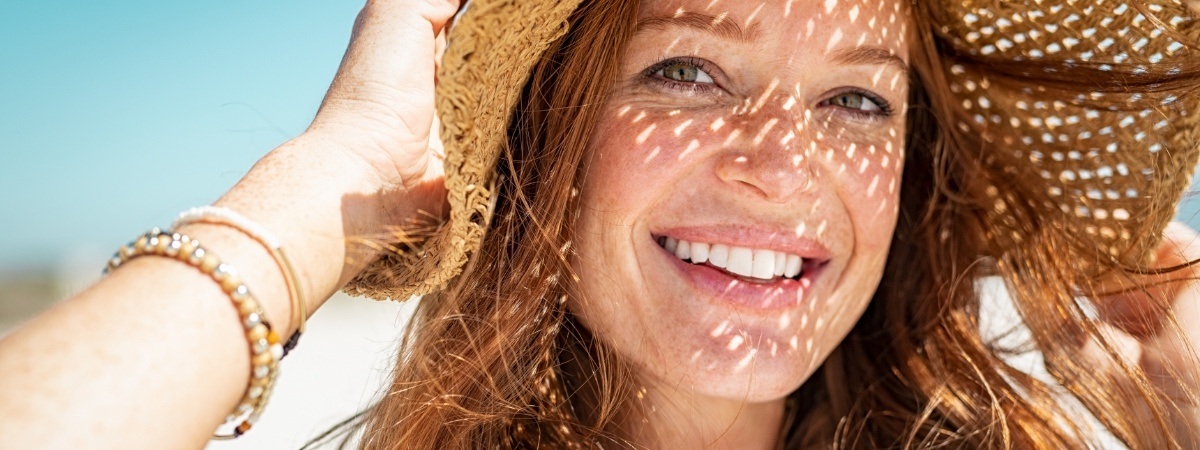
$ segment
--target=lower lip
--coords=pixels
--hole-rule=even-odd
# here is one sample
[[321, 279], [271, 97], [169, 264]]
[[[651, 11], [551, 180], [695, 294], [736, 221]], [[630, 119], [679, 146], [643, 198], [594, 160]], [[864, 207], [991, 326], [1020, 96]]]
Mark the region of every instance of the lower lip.
[[790, 309], [803, 303], [816, 278], [822, 270], [823, 266], [813, 267], [801, 274], [799, 280], [776, 278], [772, 281], [763, 283], [747, 281], [705, 264], [693, 264], [681, 260], [655, 244], [684, 278], [690, 281], [692, 285], [702, 292], [722, 303], [730, 303], [742, 308], [767, 312]]

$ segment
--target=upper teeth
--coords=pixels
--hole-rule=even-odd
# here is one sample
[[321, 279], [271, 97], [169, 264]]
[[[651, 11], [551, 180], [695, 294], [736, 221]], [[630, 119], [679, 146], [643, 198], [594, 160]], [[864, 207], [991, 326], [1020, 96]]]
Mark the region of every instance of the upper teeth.
[[689, 260], [695, 264], [707, 263], [737, 275], [767, 280], [779, 276], [790, 278], [797, 276], [802, 271], [803, 257], [770, 250], [688, 241], [667, 237], [663, 246], [682, 260]]

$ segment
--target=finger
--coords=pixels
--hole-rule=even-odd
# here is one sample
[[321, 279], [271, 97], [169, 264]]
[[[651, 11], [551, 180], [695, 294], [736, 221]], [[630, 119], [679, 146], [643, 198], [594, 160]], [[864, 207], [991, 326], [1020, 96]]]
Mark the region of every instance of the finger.
[[441, 65], [444, 53], [447, 46], [447, 40], [448, 28], [443, 28], [438, 34], [435, 40], [434, 60], [435, 62], [435, 83], [436, 81], [436, 75], [440, 70]]
[[1097, 323], [1097, 335], [1091, 336], [1079, 350], [1079, 360], [1096, 372], [1094, 373], [1115, 375], [1124, 373], [1120, 366], [1137, 367], [1142, 357], [1143, 347], [1140, 341], [1131, 335], [1116, 327], [1103, 323]]
[[1122, 285], [1121, 293], [1098, 297], [1094, 303], [1100, 320], [1136, 337], [1145, 338], [1152, 336], [1161, 330], [1170, 311], [1170, 298], [1168, 294], [1172, 289], [1163, 286], [1164, 281], [1153, 281], [1148, 277], [1140, 277], [1136, 279], [1132, 279]]
[[1158, 273], [1144, 275], [1125, 273], [1115, 273], [1102, 283], [1102, 287], [1094, 291], [1112, 293], [1107, 295], [1097, 295], [1095, 303], [1102, 319], [1137, 337], [1144, 338], [1158, 333], [1172, 314], [1172, 310], [1183, 301], [1194, 302], [1200, 299], [1200, 288], [1195, 281], [1200, 267], [1186, 265], [1200, 258], [1200, 239], [1194, 231], [1180, 224], [1172, 223], [1164, 231], [1163, 240], [1150, 257], [1149, 267], [1159, 269], [1179, 268]]
[[[1142, 375], [1155, 391], [1175, 404], [1162, 412], [1168, 413], [1166, 419], [1177, 425], [1176, 430], [1194, 430], [1200, 409], [1197, 405], [1195, 394], [1200, 382], [1200, 370], [1192, 344], [1175, 338], [1167, 340], [1156, 339], [1148, 344], [1114, 327], [1099, 322], [1097, 334], [1081, 347], [1076, 360], [1091, 373], [1111, 382], [1115, 392], [1136, 392]], [[1139, 417], [1151, 417], [1155, 414], [1149, 406], [1137, 400], [1138, 396], [1130, 396], [1134, 413]], [[1184, 448], [1198, 448], [1194, 445], [1200, 443], [1200, 433], [1176, 437], [1193, 439]]]
[[365, 106], [377, 108], [398, 119], [399, 123], [386, 125], [406, 128], [409, 133], [419, 136], [427, 135], [432, 117], [436, 48], [435, 39], [457, 10], [458, 2], [446, 0], [371, 0], [366, 4], [357, 17], [350, 42], [334, 80], [322, 104], [318, 117], [361, 109]]
[[1196, 387], [1200, 387], [1200, 362], [1197, 358], [1194, 336], [1186, 331], [1182, 333], [1162, 333], [1145, 345], [1140, 364], [1155, 385], [1162, 389], [1164, 394], [1176, 401], [1189, 401], [1191, 405], [1196, 405], [1194, 395]]
[[356, 19], [350, 45], [338, 75], [365, 78], [383, 78], [389, 80], [405, 80], [399, 75], [419, 75], [422, 81], [432, 80], [433, 73], [429, 71], [414, 72], [411, 68], [418, 67], [425, 69], [431, 67], [435, 57], [435, 37], [439, 35], [458, 9], [458, 1], [446, 0], [369, 0]]
[[[444, 160], [445, 156], [445, 152], [443, 143], [439, 137], [440, 121], [435, 113], [430, 127], [428, 147], [439, 160]], [[447, 40], [448, 28], [443, 28], [436, 38], [435, 43], [435, 84], [436, 82], [436, 73], [440, 73], [441, 61], [447, 45]]]

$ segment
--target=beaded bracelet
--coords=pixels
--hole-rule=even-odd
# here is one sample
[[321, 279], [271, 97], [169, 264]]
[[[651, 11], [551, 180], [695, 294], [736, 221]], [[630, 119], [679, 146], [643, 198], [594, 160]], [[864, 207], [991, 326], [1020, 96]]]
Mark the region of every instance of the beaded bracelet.
[[104, 271], [106, 275], [133, 259], [149, 255], [166, 257], [182, 261], [196, 268], [216, 281], [230, 298], [237, 310], [249, 345], [251, 357], [251, 374], [247, 389], [238, 405], [227, 417], [222, 427], [237, 424], [230, 434], [214, 434], [213, 438], [220, 440], [236, 438], [247, 432], [260, 416], [268, 401], [278, 374], [278, 365], [283, 355], [283, 349], [278, 336], [272, 329], [261, 307], [233, 268], [202, 247], [198, 241], [182, 234], [166, 232], [155, 228], [117, 250]]
[[307, 317], [307, 307], [295, 268], [285, 252], [278, 238], [263, 226], [228, 208], [213, 206], [202, 206], [188, 209], [180, 213], [170, 228], [177, 231], [188, 224], [200, 223], [220, 225], [229, 227], [253, 239], [266, 249], [275, 261], [282, 274], [289, 293], [292, 323], [296, 325], [296, 329], [283, 346], [285, 357], [296, 346], [305, 329]]

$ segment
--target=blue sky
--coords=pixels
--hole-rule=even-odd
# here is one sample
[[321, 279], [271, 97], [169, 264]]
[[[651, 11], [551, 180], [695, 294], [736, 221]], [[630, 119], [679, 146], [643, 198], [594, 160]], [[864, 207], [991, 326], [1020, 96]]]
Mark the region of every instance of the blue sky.
[[[241, 177], [254, 161], [278, 144], [302, 131], [315, 111], [342, 55], [360, 0], [257, 0], [205, 2], [200, 6], [185, 2], [149, 1], [86, 2], [5, 2], [0, 8], [0, 252], [0, 269], [50, 265], [75, 253], [106, 255], [131, 237], [154, 225], [166, 225], [181, 209], [210, 203]], [[1197, 225], [1197, 207], [1193, 201], [1180, 216]]]
[[343, 53], [360, 1], [258, 0], [199, 3], [152, 1], [85, 2], [4, 2], [0, 9], [0, 212], [0, 269], [52, 263], [74, 251], [109, 251], [151, 225], [166, 225], [179, 210], [211, 202], [241, 177], [254, 161], [275, 146], [302, 131], [314, 113]]

